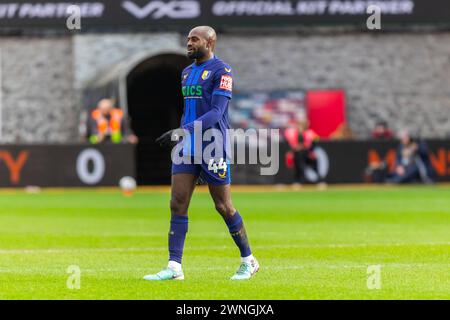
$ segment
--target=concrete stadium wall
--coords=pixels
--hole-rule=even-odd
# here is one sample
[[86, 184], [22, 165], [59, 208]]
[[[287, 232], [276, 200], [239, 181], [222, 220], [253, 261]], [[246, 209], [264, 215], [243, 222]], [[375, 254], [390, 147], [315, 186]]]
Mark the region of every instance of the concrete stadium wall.
[[[377, 118], [388, 120], [394, 129], [408, 128], [426, 137], [450, 137], [450, 33], [391, 34], [343, 33], [332, 35], [316, 34], [254, 35], [228, 34], [220, 35], [216, 53], [232, 65], [236, 76], [235, 83], [236, 90], [300, 88], [306, 89], [329, 88], [344, 88], [347, 92], [348, 118], [351, 129], [361, 138], [368, 137]], [[98, 34], [76, 35], [70, 38], [0, 38], [0, 47], [3, 53], [3, 142], [67, 142], [77, 140], [79, 115], [82, 109], [80, 89], [93, 77], [108, 70], [114, 65], [140, 53], [154, 54], [165, 51], [177, 52], [183, 50], [185, 36], [175, 33], [135, 34]]]
[[115, 65], [134, 56], [143, 54], [154, 55], [165, 51], [169, 52], [178, 51], [184, 52], [181, 46], [181, 38], [179, 34], [175, 33], [159, 33], [157, 34], [117, 34], [104, 36], [95, 34], [87, 35], [75, 36], [73, 40], [74, 46], [74, 65], [75, 85], [77, 89], [81, 88], [90, 80], [98, 75], [106, 72]]
[[278, 37], [256, 36], [250, 39], [239, 36], [224, 36], [218, 44], [218, 53], [234, 67], [236, 75], [236, 89], [272, 89], [295, 88], [313, 89], [320, 88], [342, 88], [346, 90], [348, 109], [347, 117], [351, 128], [358, 137], [368, 137], [378, 117], [387, 120], [394, 129], [408, 128], [426, 137], [450, 137], [450, 33], [432, 34], [374, 34], [352, 34], [322, 35], [309, 36], [299, 35], [290, 35]]
[[0, 49], [2, 53], [2, 130], [0, 142], [5, 143], [65, 142], [73, 140], [78, 130], [78, 117], [77, 104], [74, 98], [73, 81], [73, 57], [72, 42], [70, 38], [52, 38], [46, 39], [15, 37], [1, 37], [0, 42]]

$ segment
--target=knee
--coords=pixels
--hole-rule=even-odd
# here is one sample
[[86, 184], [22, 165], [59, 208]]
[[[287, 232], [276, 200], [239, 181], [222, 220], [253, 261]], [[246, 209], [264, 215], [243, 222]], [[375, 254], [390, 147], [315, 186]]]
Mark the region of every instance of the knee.
[[216, 204], [215, 202], [215, 207], [218, 213], [222, 215], [225, 218], [230, 218], [234, 215], [235, 211], [236, 211], [231, 203], [223, 202], [217, 202]]
[[188, 207], [187, 203], [188, 201], [182, 197], [178, 196], [173, 196], [170, 201], [170, 206], [171, 214], [174, 215], [187, 215], [187, 207]]

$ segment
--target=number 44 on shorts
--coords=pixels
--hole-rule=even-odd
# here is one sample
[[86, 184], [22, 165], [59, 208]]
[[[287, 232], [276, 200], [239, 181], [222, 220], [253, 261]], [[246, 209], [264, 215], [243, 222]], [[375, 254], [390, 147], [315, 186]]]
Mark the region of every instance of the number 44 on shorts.
[[[227, 163], [222, 159], [224, 158], [220, 158], [218, 163], [212, 159], [210, 159], [208, 166], [208, 170], [211, 171], [212, 171], [217, 174], [218, 173], [219, 175], [219, 176], [224, 177], [226, 176], [227, 167]], [[219, 173], [218, 172], [218, 171], [222, 171], [224, 173]]]

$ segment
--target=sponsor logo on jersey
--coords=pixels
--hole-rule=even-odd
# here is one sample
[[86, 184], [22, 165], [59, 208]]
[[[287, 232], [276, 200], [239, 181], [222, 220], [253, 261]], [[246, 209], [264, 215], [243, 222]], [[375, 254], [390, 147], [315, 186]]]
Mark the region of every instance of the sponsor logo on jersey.
[[209, 71], [205, 70], [202, 74], [201, 78], [204, 80], [206, 80], [210, 77], [211, 73], [211, 71]]
[[182, 76], [183, 81], [186, 80], [189, 74], [187, 73]]
[[222, 75], [220, 83], [219, 89], [227, 90], [228, 91], [232, 91], [232, 87], [233, 81], [232, 77], [228, 75]]
[[182, 87], [182, 91], [183, 97], [196, 96], [202, 96], [202, 86], [200, 85], [194, 85], [192, 86], [184, 86]]
[[227, 67], [224, 68], [226, 72], [230, 73], [231, 72], [231, 68], [225, 68]]

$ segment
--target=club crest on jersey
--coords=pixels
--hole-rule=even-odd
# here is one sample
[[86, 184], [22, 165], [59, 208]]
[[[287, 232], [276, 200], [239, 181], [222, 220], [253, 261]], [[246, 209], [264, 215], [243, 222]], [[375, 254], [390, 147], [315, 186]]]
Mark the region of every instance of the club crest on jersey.
[[211, 73], [211, 71], [209, 71], [205, 70], [202, 74], [201, 78], [204, 80], [206, 80], [210, 77]]

